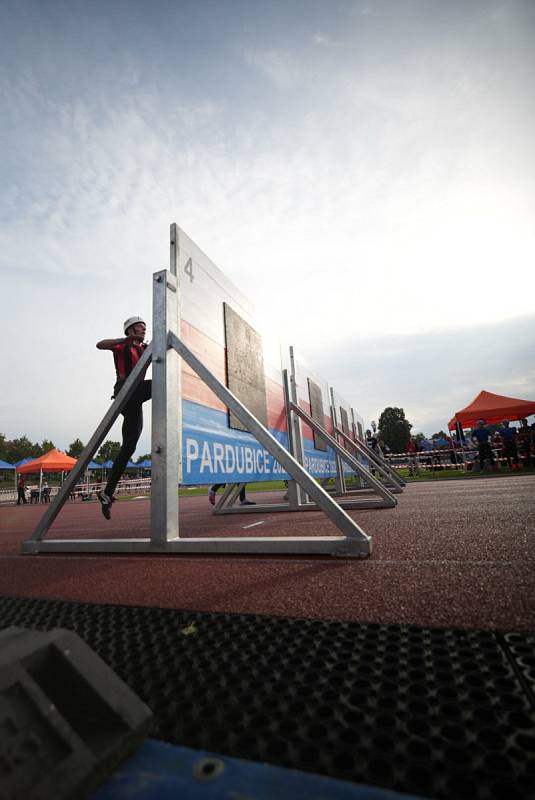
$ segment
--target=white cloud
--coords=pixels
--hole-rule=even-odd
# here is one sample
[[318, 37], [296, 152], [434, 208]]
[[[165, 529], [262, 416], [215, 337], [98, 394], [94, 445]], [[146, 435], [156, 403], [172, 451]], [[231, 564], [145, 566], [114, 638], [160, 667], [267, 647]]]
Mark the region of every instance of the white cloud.
[[287, 51], [276, 49], [263, 49], [249, 48], [244, 51], [244, 59], [246, 64], [257, 69], [274, 84], [277, 89], [284, 90], [294, 89], [302, 85], [307, 77], [307, 71], [297, 58]]
[[320, 32], [316, 32], [312, 38], [313, 42], [320, 47], [328, 49], [338, 48], [338, 47], [342, 46], [342, 42], [333, 38], [327, 34]]

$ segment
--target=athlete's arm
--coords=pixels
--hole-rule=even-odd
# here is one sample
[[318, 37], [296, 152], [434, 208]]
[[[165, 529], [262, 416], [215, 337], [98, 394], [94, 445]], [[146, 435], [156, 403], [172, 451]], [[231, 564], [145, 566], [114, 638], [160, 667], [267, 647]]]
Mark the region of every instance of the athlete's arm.
[[124, 338], [120, 338], [118, 339], [105, 339], [100, 341], [96, 343], [96, 348], [103, 350], [113, 350], [117, 345], [122, 343], [127, 340]]

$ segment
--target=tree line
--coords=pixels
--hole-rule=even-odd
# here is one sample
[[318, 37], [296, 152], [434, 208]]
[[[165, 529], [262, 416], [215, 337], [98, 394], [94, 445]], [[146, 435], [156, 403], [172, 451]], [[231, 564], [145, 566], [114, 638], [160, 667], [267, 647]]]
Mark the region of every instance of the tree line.
[[[14, 439], [8, 439], [4, 434], [0, 433], [0, 459], [12, 465], [26, 458], [36, 458], [57, 447], [52, 441], [45, 438], [40, 445], [37, 441], [33, 444], [26, 434]], [[93, 460], [97, 463], [104, 463], [109, 460], [115, 460], [122, 444], [108, 439], [100, 448]], [[68, 447], [66, 454], [74, 458], [79, 458], [86, 445], [77, 437]], [[150, 453], [139, 456], [136, 463], [152, 458]]]

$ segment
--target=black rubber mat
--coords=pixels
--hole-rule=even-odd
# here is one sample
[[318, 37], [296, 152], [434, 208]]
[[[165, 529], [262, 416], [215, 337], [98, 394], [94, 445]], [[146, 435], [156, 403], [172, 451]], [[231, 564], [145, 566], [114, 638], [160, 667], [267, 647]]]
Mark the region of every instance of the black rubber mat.
[[75, 630], [153, 710], [158, 721], [154, 736], [175, 744], [317, 772], [342, 779], [363, 782], [434, 798], [529, 800], [535, 796], [535, 634], [330, 622], [257, 616], [214, 614], [158, 609], [7, 598], [0, 598], [0, 627], [15, 625], [45, 630], [58, 626]]

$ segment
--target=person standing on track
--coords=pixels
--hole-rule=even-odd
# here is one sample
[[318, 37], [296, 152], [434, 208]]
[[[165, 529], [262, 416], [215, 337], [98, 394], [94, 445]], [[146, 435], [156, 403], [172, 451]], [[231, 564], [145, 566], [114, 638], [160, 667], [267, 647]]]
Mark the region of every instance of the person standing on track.
[[489, 460], [493, 469], [496, 469], [496, 463], [490, 442], [491, 438], [490, 430], [485, 425], [485, 420], [481, 419], [477, 423], [477, 428], [473, 430], [471, 436], [472, 440], [478, 447], [478, 451], [480, 466], [480, 470], [483, 471], [485, 466], [485, 460]]
[[[124, 419], [122, 427], [122, 446], [114, 462], [104, 489], [97, 492], [104, 517], [109, 520], [111, 516], [111, 506], [114, 501], [113, 494], [117, 484], [129, 460], [135, 451], [143, 426], [142, 404], [151, 398], [152, 380], [143, 380], [137, 387], [122, 411]], [[114, 388], [113, 398], [115, 398], [129, 375], [138, 362], [147, 346], [144, 342], [146, 331], [146, 324], [140, 316], [134, 316], [126, 320], [123, 327], [125, 338], [100, 340], [96, 345], [97, 349], [112, 351], [113, 355], [117, 378]]]
[[503, 453], [510, 471], [519, 469], [519, 462], [517, 444], [517, 432], [515, 427], [509, 427], [509, 420], [505, 419], [502, 422], [502, 427], [498, 430], [503, 443]]
[[23, 504], [27, 504], [26, 495], [26, 489], [24, 477], [20, 475], [18, 480], [17, 487], [17, 493], [18, 497], [17, 501], [17, 505]]

